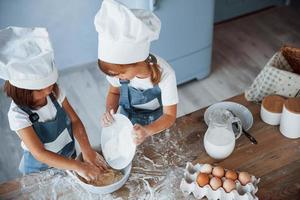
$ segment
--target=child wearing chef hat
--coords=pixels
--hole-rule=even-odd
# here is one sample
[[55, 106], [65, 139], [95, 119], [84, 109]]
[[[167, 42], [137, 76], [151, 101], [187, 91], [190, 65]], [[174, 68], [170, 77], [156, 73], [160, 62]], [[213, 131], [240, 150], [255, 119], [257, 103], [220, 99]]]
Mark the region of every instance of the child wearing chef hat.
[[[17, 133], [22, 141], [21, 144], [24, 151], [19, 169], [24, 174], [41, 171], [53, 167], [64, 169], [74, 170], [88, 180], [94, 179], [106, 166], [105, 161], [91, 147], [83, 125], [79, 118], [69, 103], [62, 89], [56, 84], [58, 77], [58, 73], [54, 63], [54, 59], [53, 50], [49, 39], [47, 30], [44, 28], [31, 28], [9, 27], [0, 31], [0, 78], [6, 80], [4, 89], [8, 96], [12, 98], [11, 105], [9, 109], [8, 116], [10, 128]], [[80, 162], [73, 159], [76, 155], [73, 135], [76, 138], [82, 151], [85, 162]]]
[[176, 80], [175, 73], [169, 64], [163, 59], [156, 55], [150, 54], [150, 42], [159, 38], [161, 23], [158, 17], [151, 12], [144, 10], [130, 10], [125, 6], [113, 0], [104, 0], [98, 13], [96, 14], [94, 23], [98, 34], [98, 63], [100, 70], [107, 75], [107, 79], [110, 85], [106, 101], [106, 112], [102, 118], [102, 126], [109, 126], [113, 121], [112, 115], [120, 108], [120, 112], [128, 117], [134, 125], [134, 135], [136, 145], [142, 143], [147, 137], [160, 132], [168, 128], [175, 122], [178, 99]]

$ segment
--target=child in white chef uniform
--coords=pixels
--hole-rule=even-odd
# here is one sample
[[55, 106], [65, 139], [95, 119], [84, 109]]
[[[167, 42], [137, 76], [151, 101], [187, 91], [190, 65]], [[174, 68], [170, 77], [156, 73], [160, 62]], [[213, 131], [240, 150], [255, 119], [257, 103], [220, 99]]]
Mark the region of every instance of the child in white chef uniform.
[[113, 120], [112, 114], [116, 112], [120, 106], [120, 112], [128, 117], [134, 125], [133, 131], [136, 145], [142, 143], [147, 137], [160, 132], [168, 128], [175, 122], [178, 99], [176, 80], [174, 71], [168, 63], [163, 59], [156, 55], [150, 54], [150, 42], [159, 38], [161, 23], [158, 17], [151, 12], [144, 10], [132, 10], [114, 0], [104, 0], [100, 9], [95, 18], [95, 26], [98, 33], [98, 63], [100, 70], [107, 75], [107, 79], [110, 85], [106, 101], [106, 112], [102, 118], [102, 126], [109, 126]]
[[[9, 109], [8, 116], [10, 128], [18, 134], [22, 141], [21, 144], [24, 150], [22, 159], [19, 169], [24, 174], [45, 170], [51, 167], [73, 170], [86, 179], [91, 180], [97, 178], [101, 171], [107, 168], [105, 162], [102, 157], [91, 148], [84, 126], [66, 98], [63, 90], [56, 84], [58, 77], [58, 73], [54, 63], [54, 58], [53, 51], [46, 28], [31, 28], [9, 27], [0, 31], [0, 78], [6, 79], [4, 89], [8, 96], [12, 98], [11, 105]], [[83, 153], [84, 162], [80, 162], [73, 159], [76, 155], [74, 144], [74, 135], [77, 140]]]

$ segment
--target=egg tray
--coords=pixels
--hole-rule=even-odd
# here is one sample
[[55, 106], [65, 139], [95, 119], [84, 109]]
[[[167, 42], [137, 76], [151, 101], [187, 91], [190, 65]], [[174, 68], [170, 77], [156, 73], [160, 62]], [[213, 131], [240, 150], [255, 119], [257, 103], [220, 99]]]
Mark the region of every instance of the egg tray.
[[[186, 197], [192, 193], [196, 199], [201, 199], [205, 197], [209, 199], [215, 200], [219, 199], [230, 200], [256, 200], [259, 198], [255, 195], [258, 190], [257, 184], [259, 183], [260, 179], [255, 177], [251, 175], [251, 182], [244, 186], [237, 180], [235, 181], [236, 189], [228, 193], [221, 187], [214, 191], [209, 184], [205, 185], [206, 186], [201, 187], [196, 183], [197, 176], [203, 165], [204, 164], [199, 164], [193, 165], [192, 163], [188, 162], [185, 169], [184, 173], [184, 177], [181, 182], [180, 188]], [[222, 183], [225, 179], [225, 177], [222, 177]]]

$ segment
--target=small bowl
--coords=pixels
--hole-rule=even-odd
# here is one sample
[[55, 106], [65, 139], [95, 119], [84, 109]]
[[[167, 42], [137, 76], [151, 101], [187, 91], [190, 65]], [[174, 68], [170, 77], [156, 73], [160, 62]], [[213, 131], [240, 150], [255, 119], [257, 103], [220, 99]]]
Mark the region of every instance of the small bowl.
[[[125, 184], [129, 177], [131, 170], [132, 167], [131, 162], [128, 166], [123, 169], [119, 170], [122, 172], [123, 176], [119, 181], [114, 183], [110, 185], [104, 186], [96, 186], [88, 184], [84, 182], [79, 179], [78, 175], [75, 174], [75, 172], [68, 170], [67, 169], [67, 173], [77, 181], [83, 188], [92, 193], [97, 194], [108, 194], [118, 190], [119, 189]], [[82, 154], [80, 153], [76, 159], [77, 160], [81, 160], [82, 162]]]
[[246, 131], [250, 130], [253, 124], [253, 116], [250, 110], [243, 105], [233, 102], [227, 101], [223, 101], [225, 102], [219, 102], [212, 105], [207, 108], [204, 114], [204, 120], [207, 126], [209, 123], [209, 119], [208, 117], [213, 110], [218, 109], [224, 109], [229, 110], [237, 117], [241, 120], [243, 129]]

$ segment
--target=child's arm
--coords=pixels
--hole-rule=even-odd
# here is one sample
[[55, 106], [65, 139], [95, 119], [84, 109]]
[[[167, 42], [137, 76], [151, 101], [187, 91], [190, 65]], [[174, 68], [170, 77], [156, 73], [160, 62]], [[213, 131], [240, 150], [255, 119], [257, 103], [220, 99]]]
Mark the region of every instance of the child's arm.
[[72, 128], [74, 137], [76, 138], [80, 146], [80, 148], [82, 152], [84, 160], [99, 167], [101, 169], [107, 169], [107, 166], [104, 160], [97, 152], [92, 149], [84, 126], [80, 119], [69, 103], [67, 99], [68, 98], [65, 98], [62, 104], [66, 112], [70, 118], [72, 123]]
[[56, 167], [54, 168], [73, 170], [83, 177], [88, 180], [91, 180], [97, 177], [97, 175], [101, 172], [100, 169], [95, 166], [88, 163], [85, 163], [77, 161], [73, 159], [66, 158], [56, 153], [51, 152], [44, 148], [44, 146], [36, 134], [32, 126], [19, 130], [18, 132], [21, 139], [24, 143], [25, 145], [34, 157], [39, 161], [46, 164], [51, 167]]
[[101, 125], [104, 127], [109, 126], [113, 120], [112, 115], [112, 114], [117, 112], [119, 105], [120, 92], [118, 87], [114, 87], [111, 85], [110, 85], [106, 100], [106, 111], [102, 117], [101, 121]]
[[144, 126], [142, 126], [138, 124], [134, 125], [134, 129], [133, 130], [136, 136], [135, 139], [134, 138], [136, 144], [140, 144], [149, 136], [153, 135], [162, 131], [172, 126], [174, 123], [176, 119], [177, 108], [177, 104], [169, 106], [164, 106], [163, 109], [163, 115], [151, 124]]

